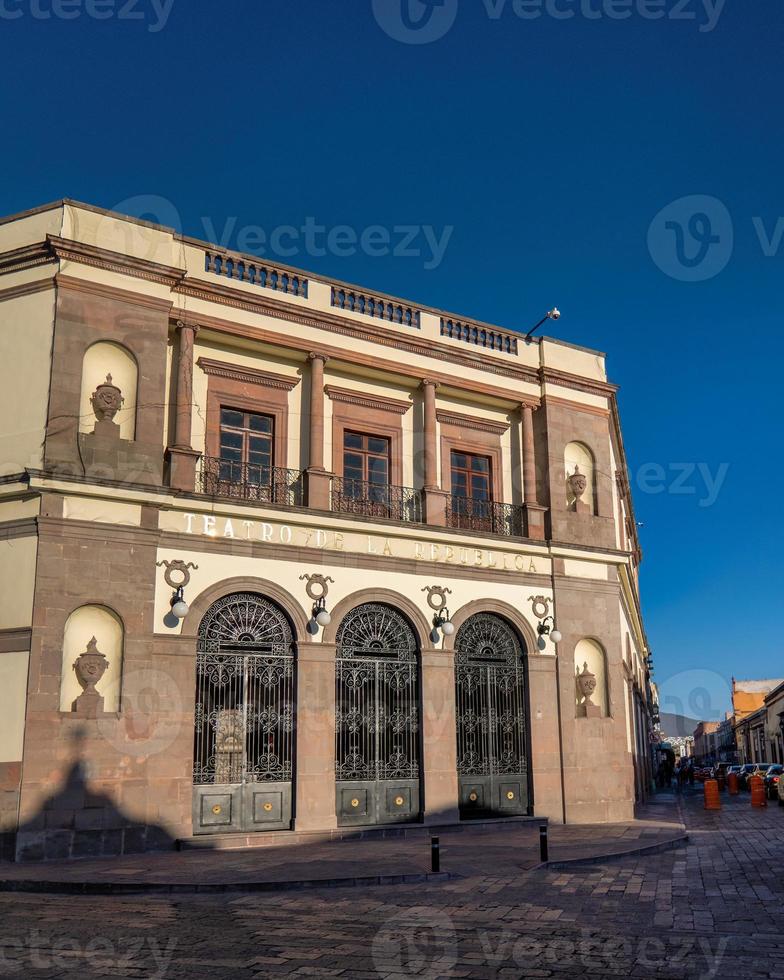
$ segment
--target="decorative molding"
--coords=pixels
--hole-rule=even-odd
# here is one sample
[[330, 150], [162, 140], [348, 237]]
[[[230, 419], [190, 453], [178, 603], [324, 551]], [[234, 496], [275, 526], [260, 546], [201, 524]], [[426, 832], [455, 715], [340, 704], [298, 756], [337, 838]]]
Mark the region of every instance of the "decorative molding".
[[607, 382], [583, 378], [577, 375], [547, 367], [539, 368], [540, 381], [542, 385], [549, 383], [608, 398], [618, 392], [618, 386]]
[[440, 423], [453, 425], [460, 428], [470, 429], [487, 432], [497, 435], [503, 435], [510, 427], [510, 423], [501, 423], [486, 419], [465, 415], [442, 409], [437, 409], [436, 414], [437, 419]]
[[[174, 292], [187, 296], [281, 319], [317, 329], [335, 333], [451, 363], [457, 363], [478, 370], [539, 385], [539, 371], [531, 367], [516, 366], [468, 351], [456, 351], [452, 346], [432, 341], [425, 341], [388, 329], [399, 325], [390, 323], [386, 329], [380, 328], [371, 323], [359, 323], [336, 314], [319, 311], [318, 316], [298, 306], [290, 306], [270, 296], [252, 296], [235, 289], [185, 279], [174, 286]], [[332, 354], [345, 360], [345, 349]], [[443, 378], [443, 383], [454, 384], [454, 378]]]
[[49, 234], [46, 239], [57, 257], [82, 264], [168, 286], [173, 287], [185, 277], [185, 271], [174, 267], [74, 241], [65, 239]]
[[55, 276], [50, 276], [43, 279], [38, 279], [31, 282], [17, 285], [0, 291], [0, 302], [7, 301], [49, 290], [55, 289]]
[[412, 407], [412, 403], [396, 399], [391, 399], [364, 392], [359, 392], [330, 385], [325, 385], [324, 391], [332, 401], [350, 404], [371, 409], [391, 412], [402, 416]]
[[0, 274], [8, 274], [25, 270], [57, 261], [57, 256], [47, 243], [38, 243], [0, 253]]
[[59, 272], [53, 279], [58, 290], [80, 292], [155, 310], [168, 313], [172, 306], [171, 300], [163, 299], [93, 281], [70, 276]]
[[15, 653], [29, 651], [31, 646], [32, 632], [32, 628], [12, 628], [0, 630], [0, 654], [5, 653]]
[[610, 410], [606, 408], [602, 408], [597, 406], [593, 406], [547, 394], [543, 398], [544, 404], [551, 404], [567, 408], [607, 419], [610, 417]]
[[232, 363], [219, 361], [212, 359], [201, 357], [197, 360], [197, 364], [207, 375], [226, 378], [243, 383], [291, 391], [300, 383], [301, 377], [292, 377]]

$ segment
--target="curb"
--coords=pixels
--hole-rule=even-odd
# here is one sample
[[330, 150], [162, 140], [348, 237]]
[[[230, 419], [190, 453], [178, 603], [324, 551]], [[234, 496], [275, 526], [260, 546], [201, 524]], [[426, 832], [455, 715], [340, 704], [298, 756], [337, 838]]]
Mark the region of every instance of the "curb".
[[587, 857], [550, 861], [546, 862], [538, 867], [548, 870], [563, 870], [606, 863], [615, 860], [619, 860], [634, 856], [644, 856], [657, 854], [684, 847], [689, 843], [689, 834], [684, 834], [678, 837], [669, 840], [601, 855], [594, 855]]
[[321, 888], [362, 887], [443, 882], [462, 877], [456, 874], [447, 872], [433, 872], [346, 877], [342, 878], [224, 883], [202, 883], [184, 884], [149, 882], [74, 882], [7, 879], [0, 881], [0, 892], [88, 895], [171, 894], [188, 894], [243, 893], [307, 890]]

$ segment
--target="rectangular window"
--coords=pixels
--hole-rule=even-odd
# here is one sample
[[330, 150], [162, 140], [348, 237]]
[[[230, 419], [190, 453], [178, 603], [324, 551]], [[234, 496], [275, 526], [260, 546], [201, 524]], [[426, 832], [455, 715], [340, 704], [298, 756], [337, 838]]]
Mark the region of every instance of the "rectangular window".
[[220, 441], [219, 445], [220, 467], [220, 479], [235, 483], [269, 486], [272, 478], [274, 447], [274, 420], [271, 416], [222, 407], [220, 417]]
[[451, 450], [451, 473], [452, 519], [453, 526], [476, 530], [491, 530], [493, 522], [492, 499], [492, 473], [491, 458], [483, 456]]
[[345, 505], [352, 501], [351, 508], [367, 515], [388, 516], [389, 499], [390, 439], [383, 437], [349, 431], [344, 431], [342, 493]]

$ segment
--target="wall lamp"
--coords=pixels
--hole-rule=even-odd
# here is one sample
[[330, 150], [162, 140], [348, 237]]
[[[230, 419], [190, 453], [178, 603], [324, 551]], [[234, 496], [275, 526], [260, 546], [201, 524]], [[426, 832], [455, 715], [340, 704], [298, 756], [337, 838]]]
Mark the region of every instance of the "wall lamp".
[[180, 560], [164, 561], [156, 562], [158, 567], [165, 567], [164, 578], [169, 586], [175, 590], [170, 600], [171, 614], [178, 620], [184, 619], [188, 614], [189, 608], [184, 596], [184, 590], [190, 581], [190, 569], [198, 570], [198, 565]]
[[319, 628], [323, 628], [329, 626], [331, 622], [331, 616], [326, 606], [326, 599], [329, 589], [328, 583], [335, 583], [331, 577], [316, 573], [300, 575], [300, 579], [307, 582], [305, 589], [306, 593], [313, 602], [311, 619], [308, 625], [308, 631], [312, 634], [317, 633]]
[[[538, 623], [537, 629], [540, 637], [549, 636], [554, 644], [560, 643], [562, 639], [562, 634], [556, 627], [555, 621], [553, 615], [548, 615]], [[548, 622], [549, 620], [552, 624], [552, 627]]]
[[526, 341], [530, 339], [536, 330], [540, 328], [547, 320], [558, 320], [562, 314], [557, 307], [555, 307], [546, 313], [544, 317], [529, 330], [525, 337]]
[[432, 621], [433, 627], [431, 634], [431, 640], [436, 643], [439, 638], [439, 632], [446, 636], [454, 635], [455, 627], [451, 620], [447, 604], [446, 594], [452, 591], [448, 588], [437, 586], [425, 586], [422, 591], [427, 593], [427, 604], [434, 612]]

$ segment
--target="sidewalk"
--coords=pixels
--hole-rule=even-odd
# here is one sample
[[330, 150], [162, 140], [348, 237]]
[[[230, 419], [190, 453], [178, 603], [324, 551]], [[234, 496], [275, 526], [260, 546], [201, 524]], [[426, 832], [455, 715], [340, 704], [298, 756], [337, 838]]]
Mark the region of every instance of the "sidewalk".
[[[174, 891], [268, 890], [346, 885], [392, 884], [477, 876], [508, 876], [511, 870], [528, 871], [540, 865], [538, 824], [534, 822], [503, 830], [462, 828], [457, 832], [440, 829], [441, 875], [430, 875], [430, 840], [427, 836], [293, 843], [242, 850], [202, 850], [35, 864], [0, 863], [0, 889], [85, 893], [117, 893], [141, 891]], [[673, 796], [661, 796], [641, 810], [633, 824], [549, 826], [549, 862], [595, 862], [605, 857], [638, 852], [640, 848], [667, 847], [684, 837]]]

